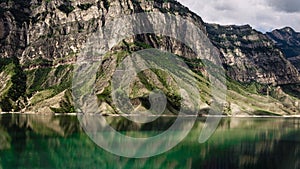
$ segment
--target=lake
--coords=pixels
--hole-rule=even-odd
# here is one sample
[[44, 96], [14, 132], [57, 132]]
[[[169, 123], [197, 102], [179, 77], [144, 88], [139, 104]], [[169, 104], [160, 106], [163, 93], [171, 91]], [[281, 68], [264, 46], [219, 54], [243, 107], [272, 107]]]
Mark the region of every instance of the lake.
[[[185, 139], [172, 149], [162, 154], [153, 157], [140, 159], [120, 157], [112, 154], [104, 150], [95, 144], [81, 128], [76, 116], [57, 116], [35, 115], [6, 114], [0, 116], [0, 169], [31, 169], [35, 168], [90, 169], [120, 169], [134, 169], [147, 168], [151, 169], [168, 168], [178, 168], [187, 169], [191, 168], [216, 169], [292, 169], [300, 169], [300, 118], [223, 118], [220, 123], [218, 128], [209, 140], [202, 144], [197, 141], [206, 118], [198, 118], [193, 128]], [[162, 117], [151, 123], [142, 125], [135, 124], [121, 117], [106, 117], [112, 127], [123, 134], [138, 137], [152, 136], [162, 132], [172, 125], [176, 118], [169, 117]], [[152, 147], [143, 147], [145, 151]], [[124, 149], [128, 148], [124, 145]]]

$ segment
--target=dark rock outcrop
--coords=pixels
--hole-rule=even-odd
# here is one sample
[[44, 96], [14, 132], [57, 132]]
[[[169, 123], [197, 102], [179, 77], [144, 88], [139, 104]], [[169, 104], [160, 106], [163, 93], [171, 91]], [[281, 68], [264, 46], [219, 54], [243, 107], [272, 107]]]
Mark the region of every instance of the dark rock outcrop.
[[277, 29], [271, 32], [267, 32], [266, 35], [274, 42], [277, 47], [281, 49], [289, 61], [294, 64], [294, 65], [300, 72], [300, 33], [296, 32], [296, 31], [289, 27], [284, 27], [286, 28], [278, 29]]
[[255, 30], [248, 25], [240, 26], [223, 26], [215, 24], [207, 24], [208, 35], [214, 44], [219, 48], [223, 58], [224, 65], [227, 70], [229, 76], [236, 80], [243, 82], [248, 82], [255, 81], [268, 84], [286, 84], [299, 82], [300, 77], [299, 74], [293, 65], [286, 59], [284, 55], [267, 36]]

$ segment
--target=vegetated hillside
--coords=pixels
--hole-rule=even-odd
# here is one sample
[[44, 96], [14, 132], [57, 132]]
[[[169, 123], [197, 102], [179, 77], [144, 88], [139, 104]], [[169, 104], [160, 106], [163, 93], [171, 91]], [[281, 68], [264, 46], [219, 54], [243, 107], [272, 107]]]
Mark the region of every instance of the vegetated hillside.
[[[0, 82], [4, 87], [0, 88], [0, 110], [5, 111], [29, 111], [37, 113], [67, 113], [75, 111], [71, 89], [74, 64], [86, 41], [95, 32], [101, 30], [106, 23], [118, 17], [134, 13], [149, 12], [156, 12], [167, 13], [185, 18], [191, 21], [210, 38], [222, 57], [224, 67], [227, 71], [228, 79], [227, 103], [223, 107], [223, 114], [258, 114], [262, 115], [285, 114], [299, 114], [299, 99], [286, 94], [279, 85], [287, 85], [299, 82], [299, 72], [285, 58], [282, 52], [273, 45], [265, 36], [249, 27], [224, 27], [216, 25], [205, 25], [201, 18], [176, 1], [96, 0], [77, 1], [59, 0], [44, 1], [40, 0], [10, 1], [0, 0], [0, 53], [1, 57]], [[98, 97], [99, 105], [102, 113], [118, 113], [111, 99], [111, 85], [112, 75], [119, 63], [133, 52], [144, 49], [153, 48], [162, 49], [177, 55], [184, 60], [193, 71], [187, 74], [197, 79], [196, 85], [200, 91], [202, 113], [206, 113], [212, 103], [210, 83], [201, 59], [188, 47], [177, 40], [165, 36], [149, 34], [141, 34], [123, 40], [108, 53], [100, 66], [96, 82], [95, 90]], [[142, 110], [149, 108], [148, 97], [153, 89], [158, 88], [165, 93], [168, 100], [166, 114], [176, 114], [180, 106], [181, 99], [178, 87], [172, 79], [162, 71], [149, 69], [139, 73], [132, 85], [130, 96], [131, 103]]]

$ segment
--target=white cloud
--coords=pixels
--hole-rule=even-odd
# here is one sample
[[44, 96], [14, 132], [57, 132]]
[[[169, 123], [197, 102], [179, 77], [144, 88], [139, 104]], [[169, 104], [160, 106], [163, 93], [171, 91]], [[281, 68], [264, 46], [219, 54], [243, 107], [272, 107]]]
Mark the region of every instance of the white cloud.
[[262, 31], [269, 31], [274, 29], [281, 28], [287, 26], [293, 27], [295, 30], [300, 31], [300, 0], [213, 0], [209, 1], [203, 0], [178, 0], [179, 2], [188, 7], [193, 11], [201, 16], [205, 22], [213, 23], [217, 23], [225, 25], [232, 24], [242, 25], [243, 24], [248, 24], [252, 25], [256, 29]]

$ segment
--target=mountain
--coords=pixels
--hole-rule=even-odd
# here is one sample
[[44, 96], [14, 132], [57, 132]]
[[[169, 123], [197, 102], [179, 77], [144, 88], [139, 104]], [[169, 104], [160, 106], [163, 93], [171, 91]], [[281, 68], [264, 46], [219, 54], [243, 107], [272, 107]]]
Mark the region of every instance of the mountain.
[[285, 57], [279, 48], [265, 35], [253, 29], [250, 25], [240, 26], [223, 26], [215, 24], [206, 24], [209, 37], [212, 41], [220, 50], [222, 56], [229, 76], [240, 82], [248, 82], [255, 81], [266, 84], [286, 84], [299, 82], [299, 74], [295, 68]]
[[[286, 58], [279, 48], [265, 35], [253, 29], [249, 26], [223, 26], [204, 23], [200, 17], [176, 1], [172, 0], [162, 0], [156, 1], [144, 0], [140, 1], [132, 0], [79, 0], [75, 1], [65, 0], [0, 0], [0, 7], [0, 111], [18, 111], [40, 113], [67, 113], [75, 111], [71, 89], [75, 63], [88, 38], [95, 32], [101, 29], [111, 21], [125, 15], [144, 12], [156, 12], [167, 13], [187, 19], [197, 26], [212, 43], [214, 48], [221, 57], [226, 73], [228, 91], [226, 91], [227, 100], [222, 109], [223, 114], [246, 114], [269, 115], [299, 114], [299, 97], [290, 95], [289, 90], [284, 90], [283, 86], [288, 86], [299, 83], [299, 72]], [[111, 97], [111, 84], [113, 72], [117, 71], [117, 66], [127, 56], [134, 52], [145, 49], [154, 48], [165, 50], [176, 55], [184, 60], [193, 72], [181, 72], [183, 76], [188, 75], [197, 78], [195, 84], [201, 92], [201, 114], [206, 113], [212, 104], [211, 91], [209, 87], [211, 83], [201, 59], [187, 46], [175, 39], [166, 36], [153, 34], [139, 34], [122, 40], [107, 53], [97, 72], [95, 90], [102, 114], [118, 113]], [[130, 102], [141, 110], [149, 109], [149, 103], [148, 99], [153, 89], [158, 88], [166, 94], [167, 99], [166, 114], [177, 114], [180, 107], [181, 98], [179, 89], [174, 80], [160, 70], [149, 69], [139, 73], [132, 83], [130, 94]], [[154, 27], [151, 22], [147, 23], [147, 27]], [[183, 34], [188, 35], [188, 28]], [[166, 19], [163, 24], [169, 24]], [[153, 18], [145, 18], [149, 21]]]
[[266, 35], [274, 42], [277, 47], [281, 49], [290, 62], [293, 63], [296, 68], [300, 71], [300, 33], [296, 32], [296, 31], [289, 27], [284, 27], [286, 28], [278, 29], [277, 29], [271, 32], [267, 32]]

